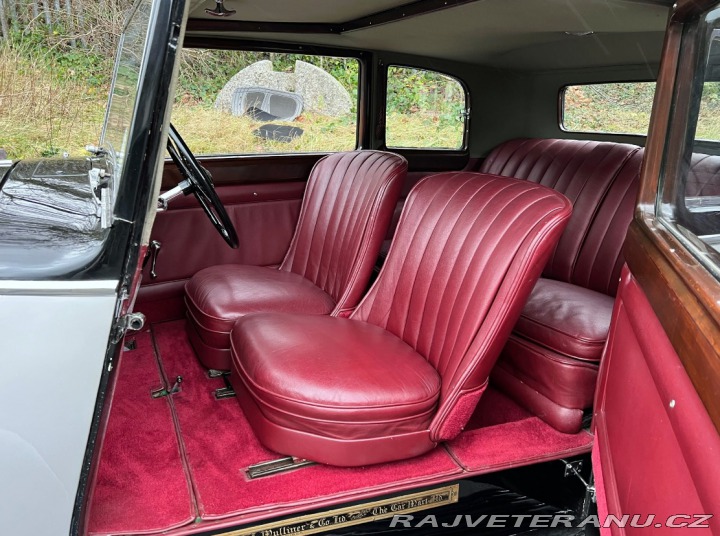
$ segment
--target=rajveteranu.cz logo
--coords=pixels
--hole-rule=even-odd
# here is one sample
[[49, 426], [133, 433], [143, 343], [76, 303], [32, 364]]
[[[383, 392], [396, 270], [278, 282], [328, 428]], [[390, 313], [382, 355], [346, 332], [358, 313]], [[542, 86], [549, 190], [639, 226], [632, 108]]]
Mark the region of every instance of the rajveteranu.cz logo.
[[393, 516], [389, 524], [390, 528], [453, 528], [457, 527], [480, 528], [543, 528], [572, 527], [582, 528], [587, 526], [607, 528], [614, 526], [625, 528], [665, 527], [670, 528], [710, 528], [708, 521], [714, 516], [710, 514], [677, 514], [662, 518], [658, 517], [653, 514], [625, 514], [621, 516], [609, 515], [602, 518], [596, 515], [581, 517], [565, 513], [558, 514], [519, 514], [497, 515], [456, 515], [453, 519], [447, 520], [441, 519], [435, 515], [421, 515], [403, 514]]

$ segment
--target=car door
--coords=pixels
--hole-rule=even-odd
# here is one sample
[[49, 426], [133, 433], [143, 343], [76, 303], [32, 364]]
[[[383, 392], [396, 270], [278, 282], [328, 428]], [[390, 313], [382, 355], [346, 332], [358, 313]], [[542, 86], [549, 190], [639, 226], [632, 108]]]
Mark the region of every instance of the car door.
[[[157, 201], [158, 172], [167, 134], [168, 97], [175, 74], [176, 51], [181, 47], [187, 8], [185, 0], [161, 2], [137, 0], [129, 12], [119, 47], [101, 144], [89, 158], [18, 162], [3, 179], [0, 248], [0, 323], [3, 327], [0, 350], [0, 500], [4, 534], [60, 536], [82, 532], [93, 457], [98, 455], [113, 382], [113, 367], [122, 345], [139, 276], [137, 269]], [[130, 328], [141, 325], [137, 317]]]
[[720, 534], [720, 318], [720, 257], [717, 250], [720, 233], [720, 137], [714, 130], [720, 116], [714, 99], [720, 85], [720, 10], [712, 2], [679, 2], [669, 23], [643, 169], [638, 208], [624, 245], [626, 265], [622, 277], [596, 395], [594, 426], [596, 440], [592, 454], [602, 534], [627, 534], [645, 527], [654, 535], [683, 528], [707, 527], [714, 534]]

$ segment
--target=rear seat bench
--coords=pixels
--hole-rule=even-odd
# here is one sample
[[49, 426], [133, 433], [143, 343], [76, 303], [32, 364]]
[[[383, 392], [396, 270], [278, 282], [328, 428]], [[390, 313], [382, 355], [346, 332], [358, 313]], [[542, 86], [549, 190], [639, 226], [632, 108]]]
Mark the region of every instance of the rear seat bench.
[[558, 430], [570, 433], [577, 432], [582, 425], [583, 411], [592, 405], [599, 363], [608, 333], [611, 315], [623, 260], [622, 245], [633, 214], [643, 152], [638, 146], [605, 142], [549, 139], [521, 139], [508, 141], [497, 147], [482, 164], [481, 171], [529, 180], [554, 188], [568, 197], [575, 207], [572, 218], [541, 278], [534, 289], [492, 374], [493, 384]]
[[[600, 359], [605, 346], [616, 292], [623, 263], [622, 246], [633, 215], [644, 149], [634, 145], [605, 142], [551, 139], [515, 139], [497, 146], [482, 163], [478, 171], [533, 181], [554, 188], [570, 199], [574, 206], [573, 215], [541, 278], [536, 285], [491, 375], [493, 385], [558, 430], [569, 433], [577, 432], [582, 426], [584, 412], [592, 406]], [[687, 196], [720, 195], [720, 156], [693, 154], [686, 189]], [[423, 176], [412, 177], [409, 173], [409, 182], [413, 183]]]

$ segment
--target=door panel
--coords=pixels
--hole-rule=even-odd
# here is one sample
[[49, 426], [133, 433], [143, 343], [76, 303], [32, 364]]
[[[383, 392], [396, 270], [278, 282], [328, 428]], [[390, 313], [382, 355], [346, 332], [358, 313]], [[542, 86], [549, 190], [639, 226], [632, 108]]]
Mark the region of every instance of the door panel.
[[[670, 341], [638, 283], [625, 267], [613, 315], [611, 330], [601, 370], [595, 405], [596, 410], [594, 424], [596, 439], [593, 455], [598, 491], [598, 507], [602, 522], [604, 512], [616, 515], [639, 515], [642, 524], [650, 513], [655, 515], [653, 523], [663, 523], [673, 515], [720, 514], [720, 437]], [[603, 534], [629, 534], [641, 529], [613, 527], [603, 529]], [[714, 533], [720, 534], [720, 516], [707, 521]], [[673, 529], [669, 527], [652, 527], [652, 534], [663, 534]], [[679, 516], [674, 523], [688, 523], [694, 520]]]
[[[185, 282], [198, 271], [209, 266], [232, 263], [265, 266], [280, 264], [289, 246], [297, 221], [307, 179], [313, 166], [323, 155], [298, 155], [233, 157], [212, 157], [201, 159], [201, 164], [212, 173], [218, 194], [237, 230], [239, 241], [239, 249], [230, 249], [214, 228], [193, 196], [174, 199], [168, 210], [157, 213], [150, 239], [160, 242], [161, 246], [154, 265], [156, 277], [152, 277], [153, 259], [149, 259], [143, 270], [143, 284], [138, 295], [136, 309], [144, 313], [150, 322], [155, 322], [180, 318], [184, 315], [183, 299]], [[180, 179], [174, 164], [167, 162], [165, 167], [163, 190], [175, 186]]]
[[237, 250], [228, 247], [193, 197], [187, 197], [173, 202], [169, 210], [158, 213], [150, 238], [159, 241], [162, 245], [155, 264], [156, 279], [151, 277], [149, 263], [144, 268], [144, 281], [149, 285], [188, 278], [201, 269], [213, 265], [230, 263], [260, 265], [273, 265], [281, 262], [288, 248], [297, 220], [305, 183], [294, 182], [275, 185], [247, 185], [218, 187], [217, 192], [238, 232], [239, 246]]
[[222, 264], [246, 264], [264, 266], [281, 264], [289, 245], [298, 219], [302, 197], [305, 187], [304, 181], [273, 185], [246, 185], [217, 187], [217, 192], [237, 230], [239, 241], [238, 249], [230, 248], [215, 229], [195, 199], [188, 197], [175, 201], [167, 211], [157, 213], [150, 240], [160, 242], [161, 246], [154, 263], [155, 279], [151, 274], [153, 263], [152, 257], [143, 269], [143, 284], [138, 295], [136, 309], [144, 313], [152, 323], [179, 318], [184, 314], [183, 298], [185, 282], [195, 273], [206, 267]]

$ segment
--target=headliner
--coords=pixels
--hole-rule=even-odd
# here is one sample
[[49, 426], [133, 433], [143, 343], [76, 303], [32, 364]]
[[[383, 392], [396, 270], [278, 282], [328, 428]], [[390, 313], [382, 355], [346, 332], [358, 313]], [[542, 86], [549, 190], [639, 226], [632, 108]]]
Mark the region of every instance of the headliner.
[[[354, 2], [347, 0], [226, 0], [226, 8], [238, 10], [234, 16], [218, 19], [206, 14], [204, 9], [215, 7], [214, 0], [192, 2], [190, 19], [214, 20], [216, 26], [213, 30], [189, 31], [189, 35], [203, 36], [218, 35], [255, 39], [403, 53], [475, 64], [529, 71], [636, 65], [655, 65], [659, 62], [666, 23], [672, 1], [658, 0], [481, 0], [452, 6], [457, 0], [447, 0], [448, 8], [374, 26], [366, 20], [362, 28], [342, 33], [343, 24], [401, 6], [407, 7], [429, 1], [411, 2], [400, 0], [366, 0]], [[290, 32], [251, 32], [232, 29], [232, 21], [282, 22], [328, 25], [340, 33], [301, 33], [302, 24]], [[594, 32], [588, 35], [570, 35], [565, 32], [579, 33]]]

